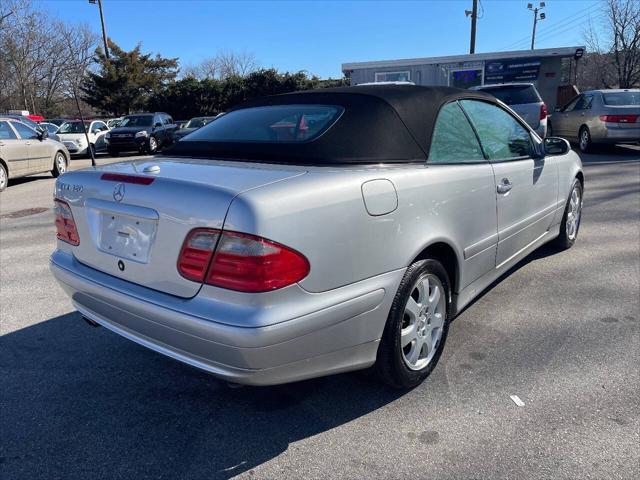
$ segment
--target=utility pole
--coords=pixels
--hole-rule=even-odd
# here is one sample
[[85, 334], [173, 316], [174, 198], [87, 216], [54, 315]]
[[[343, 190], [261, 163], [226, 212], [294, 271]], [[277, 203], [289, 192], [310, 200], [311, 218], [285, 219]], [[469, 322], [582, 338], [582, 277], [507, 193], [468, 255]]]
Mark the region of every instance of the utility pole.
[[528, 3], [527, 8], [534, 13], [534, 17], [532, 37], [531, 44], [531, 50], [533, 50], [535, 45], [535, 39], [537, 23], [538, 19], [543, 20], [546, 18], [546, 14], [540, 11], [545, 7], [545, 2], [540, 2], [539, 6], [534, 8], [532, 3]]
[[103, 11], [102, 4], [102, 0], [89, 0], [89, 4], [98, 4], [101, 22], [103, 40], [106, 59], [109, 60], [109, 53], [107, 37], [105, 24]]
[[467, 17], [471, 16], [471, 27], [470, 48], [470, 54], [475, 54], [476, 32], [476, 26], [478, 14], [478, 0], [473, 0], [472, 10], [465, 10], [465, 14]]

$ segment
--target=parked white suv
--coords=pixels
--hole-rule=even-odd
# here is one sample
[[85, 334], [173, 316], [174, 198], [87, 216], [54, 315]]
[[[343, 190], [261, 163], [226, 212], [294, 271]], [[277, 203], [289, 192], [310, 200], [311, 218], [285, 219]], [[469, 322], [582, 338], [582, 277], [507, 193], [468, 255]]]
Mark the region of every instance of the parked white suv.
[[507, 105], [513, 110], [535, 130], [541, 138], [545, 138], [547, 134], [547, 126], [548, 110], [538, 91], [532, 83], [511, 83], [507, 84], [499, 84], [478, 86], [470, 88], [473, 90], [480, 90], [490, 94], [497, 98]]

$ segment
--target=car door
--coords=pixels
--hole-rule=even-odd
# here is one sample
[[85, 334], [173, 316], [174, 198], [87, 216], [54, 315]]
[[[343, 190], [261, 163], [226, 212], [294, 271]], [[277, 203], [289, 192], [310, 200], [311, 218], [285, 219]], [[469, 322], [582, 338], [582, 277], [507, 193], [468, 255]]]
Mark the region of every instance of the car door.
[[[449, 223], [450, 235], [457, 240], [464, 259], [460, 289], [465, 287], [495, 267], [497, 232], [496, 199], [493, 170], [491, 165], [485, 157], [473, 129], [458, 102], [451, 102], [441, 108], [434, 126], [427, 166], [438, 179], [438, 185], [447, 194], [438, 200], [444, 205], [460, 205], [455, 216]], [[428, 192], [429, 197], [433, 202], [433, 192]], [[432, 203], [429, 208], [434, 208]]]
[[11, 122], [13, 127], [21, 138], [26, 141], [28, 157], [28, 167], [27, 169], [29, 173], [38, 173], [51, 170], [53, 165], [53, 157], [49, 143], [40, 139], [37, 132], [21, 122]]
[[561, 130], [557, 132], [560, 136], [577, 141], [580, 128], [586, 121], [586, 116], [587, 112], [591, 107], [593, 100], [593, 94], [581, 94], [573, 101], [560, 113], [561, 119]]
[[29, 169], [29, 163], [28, 148], [27, 144], [28, 140], [24, 140], [19, 137], [10, 124], [14, 122], [0, 121], [0, 157], [6, 162], [9, 171], [8, 174], [11, 177], [27, 174]]
[[462, 100], [461, 104], [474, 125], [485, 154], [492, 164], [496, 188], [498, 240], [496, 263], [497, 268], [517, 257], [529, 246], [548, 233], [554, 219], [558, 192], [558, 169], [553, 157], [546, 158], [538, 156], [529, 129], [510, 113], [497, 105], [479, 100]]

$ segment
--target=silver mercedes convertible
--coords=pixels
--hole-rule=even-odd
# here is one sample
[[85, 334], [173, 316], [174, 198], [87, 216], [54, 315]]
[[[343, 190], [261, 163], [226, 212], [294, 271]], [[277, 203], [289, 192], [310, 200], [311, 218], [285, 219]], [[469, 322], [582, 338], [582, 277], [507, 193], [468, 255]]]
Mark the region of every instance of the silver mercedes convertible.
[[563, 138], [540, 139], [521, 118], [493, 96], [474, 91], [406, 85], [371, 85], [285, 94], [249, 101], [179, 141], [161, 157], [70, 172], [59, 178], [54, 192], [58, 246], [51, 258], [51, 269], [87, 323], [103, 326], [139, 344], [234, 383], [258, 385], [277, 384], [370, 367], [384, 382], [401, 389], [416, 386], [433, 370], [443, 350], [450, 321], [482, 291], [533, 250], [553, 240], [561, 250], [573, 246], [580, 226], [584, 179], [580, 160]]

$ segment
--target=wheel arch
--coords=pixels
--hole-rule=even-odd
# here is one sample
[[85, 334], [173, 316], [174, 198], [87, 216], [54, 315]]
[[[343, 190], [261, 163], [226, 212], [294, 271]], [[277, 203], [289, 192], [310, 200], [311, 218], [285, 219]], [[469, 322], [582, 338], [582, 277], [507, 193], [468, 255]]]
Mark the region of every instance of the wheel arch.
[[459, 285], [459, 281], [461, 274], [459, 257], [455, 250], [452, 246], [450, 242], [441, 240], [431, 243], [422, 249], [410, 263], [426, 259], [432, 259], [440, 261], [448, 274], [451, 285], [451, 296], [457, 293]]
[[575, 176], [581, 183], [581, 184], [584, 189], [584, 175], [582, 171], [578, 171]]
[[10, 175], [10, 173], [7, 162], [5, 162], [0, 156], [0, 163], [4, 168], [7, 174], [7, 179], [9, 179]]

